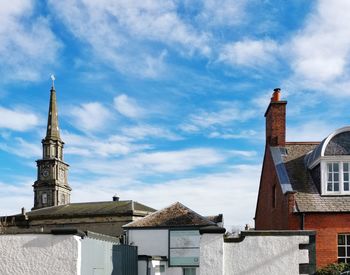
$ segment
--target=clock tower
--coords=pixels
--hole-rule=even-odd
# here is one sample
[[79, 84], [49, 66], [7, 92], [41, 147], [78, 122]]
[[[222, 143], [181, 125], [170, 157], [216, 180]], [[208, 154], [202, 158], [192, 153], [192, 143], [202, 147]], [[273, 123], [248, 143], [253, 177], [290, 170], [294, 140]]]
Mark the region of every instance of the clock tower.
[[50, 94], [50, 98], [46, 136], [42, 141], [42, 148], [43, 150], [42, 159], [37, 160], [37, 179], [33, 185], [34, 191], [34, 205], [33, 210], [45, 207], [62, 205], [70, 203], [70, 197], [71, 187], [69, 186], [67, 177], [69, 165], [63, 161], [63, 151], [64, 143], [61, 139], [58, 124], [58, 119], [55, 87], [53, 82]]

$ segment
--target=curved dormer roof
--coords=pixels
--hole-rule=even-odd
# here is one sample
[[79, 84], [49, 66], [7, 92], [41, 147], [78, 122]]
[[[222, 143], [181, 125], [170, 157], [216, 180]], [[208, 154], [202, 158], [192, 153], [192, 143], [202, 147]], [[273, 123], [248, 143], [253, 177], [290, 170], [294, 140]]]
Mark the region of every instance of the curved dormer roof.
[[308, 153], [305, 157], [305, 162], [308, 168], [311, 169], [317, 164], [320, 158], [325, 156], [346, 155], [350, 155], [350, 125], [342, 128], [338, 129], [332, 133], [326, 138], [312, 151]]

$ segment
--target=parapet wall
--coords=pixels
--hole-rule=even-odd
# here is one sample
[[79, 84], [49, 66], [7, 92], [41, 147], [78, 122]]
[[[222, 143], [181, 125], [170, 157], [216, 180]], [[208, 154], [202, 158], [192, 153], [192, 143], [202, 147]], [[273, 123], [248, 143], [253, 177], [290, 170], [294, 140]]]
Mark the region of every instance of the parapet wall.
[[316, 268], [315, 261], [315, 231], [243, 231], [239, 238], [224, 238], [222, 234], [214, 233], [204, 233], [201, 235], [200, 256], [200, 274], [203, 275], [259, 275], [264, 274], [275, 275], [286, 274], [290, 275], [305, 274], [313, 274]]
[[80, 237], [71, 235], [32, 234], [20, 234], [16, 235], [0, 235], [0, 249], [1, 253], [0, 260], [0, 273], [3, 275], [28, 275], [32, 274], [49, 275], [59, 275], [63, 274], [68, 275], [76, 275], [80, 274]]

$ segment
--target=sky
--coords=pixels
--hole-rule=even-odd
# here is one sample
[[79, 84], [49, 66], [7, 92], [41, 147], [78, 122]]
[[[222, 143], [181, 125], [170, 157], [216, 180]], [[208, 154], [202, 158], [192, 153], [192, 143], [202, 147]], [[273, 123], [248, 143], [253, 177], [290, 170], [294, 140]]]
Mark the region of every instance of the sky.
[[69, 184], [73, 188], [71, 202], [109, 201], [115, 193], [123, 200], [134, 200], [160, 210], [177, 200], [202, 215], [224, 214], [224, 221], [227, 229], [247, 224], [254, 225], [255, 210], [265, 143], [264, 114], [274, 88], [281, 87], [283, 99], [287, 100], [287, 141], [319, 141], [336, 129], [349, 124], [350, 72], [350, 1], [224, 0], [123, 0], [62, 0], [58, 1], [2, 0], [0, 7], [0, 216], [18, 213], [23, 206], [29, 211], [33, 205], [32, 185], [36, 179], [36, 160], [41, 158], [41, 139], [45, 137], [51, 81], [50, 75], [55, 74], [61, 136], [65, 144], [64, 159], [70, 165]]

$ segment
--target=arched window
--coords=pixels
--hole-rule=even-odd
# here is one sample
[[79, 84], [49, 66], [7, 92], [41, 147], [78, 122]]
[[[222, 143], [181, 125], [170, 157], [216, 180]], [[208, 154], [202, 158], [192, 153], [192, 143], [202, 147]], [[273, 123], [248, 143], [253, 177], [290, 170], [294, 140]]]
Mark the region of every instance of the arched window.
[[42, 204], [47, 204], [47, 193], [42, 193], [41, 198]]

